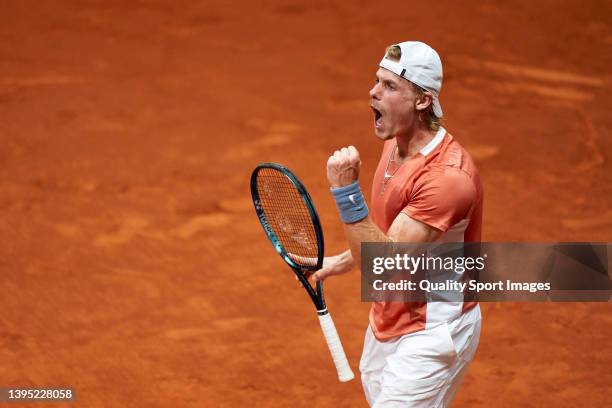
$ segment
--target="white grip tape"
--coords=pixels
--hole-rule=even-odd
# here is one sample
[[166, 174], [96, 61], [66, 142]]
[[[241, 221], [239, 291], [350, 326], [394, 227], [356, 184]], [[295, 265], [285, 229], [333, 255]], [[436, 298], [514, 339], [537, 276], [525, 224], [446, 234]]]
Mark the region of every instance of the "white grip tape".
[[354, 376], [348, 362], [333, 321], [329, 313], [318, 316], [323, 333], [326, 340], [338, 373], [339, 380], [342, 382], [346, 382], [352, 380]]

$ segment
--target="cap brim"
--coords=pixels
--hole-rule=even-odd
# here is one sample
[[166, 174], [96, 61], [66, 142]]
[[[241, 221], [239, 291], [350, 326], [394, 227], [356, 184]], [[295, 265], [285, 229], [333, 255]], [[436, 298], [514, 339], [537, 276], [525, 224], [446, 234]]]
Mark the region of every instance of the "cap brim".
[[433, 111], [436, 116], [436, 117], [440, 118], [443, 116], [443, 112], [439, 101], [437, 98], [435, 98], [432, 103], [433, 107]]

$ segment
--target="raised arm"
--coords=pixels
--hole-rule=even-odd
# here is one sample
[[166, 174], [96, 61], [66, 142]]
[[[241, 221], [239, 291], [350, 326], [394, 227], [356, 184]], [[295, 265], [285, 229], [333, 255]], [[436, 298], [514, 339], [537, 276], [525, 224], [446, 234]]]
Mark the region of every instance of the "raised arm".
[[352, 145], [337, 151], [327, 161], [327, 177], [341, 214], [341, 217], [345, 223], [344, 228], [353, 260], [358, 266], [360, 262], [362, 242], [430, 242], [435, 240], [441, 235], [441, 231], [410, 217], [404, 213], [400, 213], [394, 220], [387, 233], [383, 233], [372, 220], [368, 213], [358, 182], [361, 162], [358, 151]]

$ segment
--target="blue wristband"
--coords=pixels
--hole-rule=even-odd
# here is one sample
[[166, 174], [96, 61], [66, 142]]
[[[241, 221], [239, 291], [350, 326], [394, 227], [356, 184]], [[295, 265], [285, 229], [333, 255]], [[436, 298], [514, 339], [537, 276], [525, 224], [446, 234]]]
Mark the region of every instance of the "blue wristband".
[[343, 187], [335, 188], [330, 189], [333, 195], [341, 217], [344, 223], [350, 224], [360, 221], [368, 216], [368, 208], [357, 180], [351, 184]]

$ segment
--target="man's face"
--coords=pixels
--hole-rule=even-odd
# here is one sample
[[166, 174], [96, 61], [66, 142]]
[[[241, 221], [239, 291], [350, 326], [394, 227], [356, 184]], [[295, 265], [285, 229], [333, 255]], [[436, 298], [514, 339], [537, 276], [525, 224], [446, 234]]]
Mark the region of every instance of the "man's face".
[[376, 136], [382, 140], [386, 140], [398, 136], [409, 133], [413, 126], [414, 122], [417, 118], [417, 112], [415, 106], [417, 100], [417, 96], [413, 89], [412, 85], [406, 80], [383, 68], [379, 68], [376, 73], [376, 83], [369, 93], [370, 97], [370, 105], [374, 113], [374, 128]]

